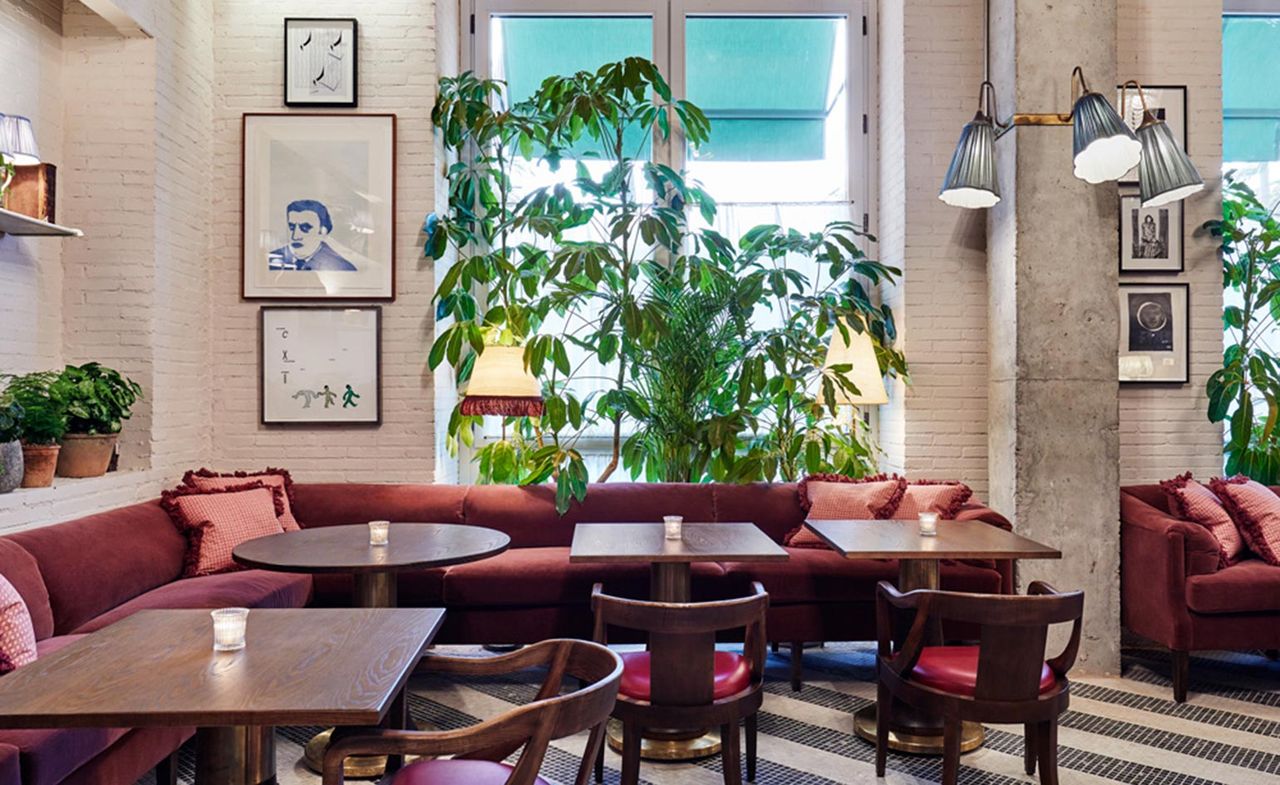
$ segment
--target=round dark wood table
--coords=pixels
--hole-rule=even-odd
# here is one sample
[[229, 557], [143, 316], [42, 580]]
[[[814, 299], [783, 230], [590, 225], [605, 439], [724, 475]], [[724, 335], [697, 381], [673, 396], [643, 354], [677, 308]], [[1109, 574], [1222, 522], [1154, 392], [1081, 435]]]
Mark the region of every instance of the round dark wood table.
[[[392, 522], [387, 545], [371, 545], [368, 524], [317, 527], [282, 533], [246, 541], [233, 549], [232, 559], [243, 566], [279, 572], [314, 574], [351, 573], [355, 579], [355, 606], [367, 608], [392, 608], [397, 606], [397, 572], [447, 566], [481, 560], [504, 552], [510, 546], [510, 537], [505, 533], [484, 527], [441, 523], [410, 523]], [[387, 756], [355, 756], [348, 758], [344, 767], [346, 776], [353, 778], [376, 778], [382, 776], [387, 764]], [[318, 734], [306, 745], [304, 760], [308, 767], [319, 773], [332, 732], [331, 728]]]
[[441, 523], [391, 523], [388, 545], [370, 545], [368, 525], [347, 525], [309, 528], [245, 541], [233, 550], [232, 559], [243, 566], [279, 572], [318, 574], [327, 573], [352, 573], [355, 578], [355, 605], [359, 607], [396, 607], [396, 572], [446, 566], [475, 561], [500, 554], [508, 548], [511, 539], [505, 533], [484, 527]]

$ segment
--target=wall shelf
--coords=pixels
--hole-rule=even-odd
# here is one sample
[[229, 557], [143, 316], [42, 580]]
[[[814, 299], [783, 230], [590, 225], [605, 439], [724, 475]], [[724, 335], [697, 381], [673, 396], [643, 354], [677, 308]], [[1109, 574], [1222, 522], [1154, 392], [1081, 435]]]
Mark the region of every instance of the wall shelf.
[[20, 236], [81, 237], [84, 233], [79, 229], [63, 226], [29, 217], [23, 214], [0, 208], [0, 235], [6, 234]]

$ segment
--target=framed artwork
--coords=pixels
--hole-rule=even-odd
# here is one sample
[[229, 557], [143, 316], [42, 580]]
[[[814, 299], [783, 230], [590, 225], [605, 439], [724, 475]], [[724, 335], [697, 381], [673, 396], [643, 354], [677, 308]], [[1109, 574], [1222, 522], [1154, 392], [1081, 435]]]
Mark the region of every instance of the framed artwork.
[[[1166, 121], [1176, 141], [1182, 146], [1183, 150], [1189, 154], [1188, 143], [1187, 120], [1188, 106], [1187, 89], [1186, 85], [1142, 85], [1147, 105], [1157, 118]], [[1128, 126], [1136, 131], [1143, 118], [1142, 100], [1135, 89], [1130, 87], [1127, 92], [1117, 86], [1116, 107]], [[1123, 181], [1137, 181], [1138, 171], [1136, 166], [1122, 178]]]
[[1183, 242], [1184, 236], [1183, 202], [1179, 201], [1157, 207], [1143, 208], [1137, 184], [1121, 184], [1119, 206], [1119, 273], [1181, 273], [1184, 268]]
[[242, 296], [246, 299], [394, 299], [396, 117], [392, 114], [373, 115], [295, 113], [244, 115], [242, 125]]
[[284, 104], [290, 107], [353, 107], [357, 106], [358, 74], [358, 26], [355, 18], [285, 18], [284, 26]]
[[377, 306], [325, 306], [315, 307], [265, 306], [260, 309], [260, 384], [261, 420], [263, 424], [381, 424], [381, 308]]
[[1121, 283], [1120, 288], [1120, 319], [1119, 382], [1124, 383], [1156, 383], [1183, 384], [1189, 381], [1189, 285], [1185, 284]]

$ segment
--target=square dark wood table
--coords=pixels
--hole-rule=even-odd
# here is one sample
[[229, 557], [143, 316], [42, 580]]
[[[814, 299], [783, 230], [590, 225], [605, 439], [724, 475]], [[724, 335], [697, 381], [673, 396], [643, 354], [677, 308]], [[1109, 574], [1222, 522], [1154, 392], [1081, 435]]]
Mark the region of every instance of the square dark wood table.
[[[922, 536], [918, 520], [807, 520], [804, 524], [833, 549], [848, 559], [897, 559], [899, 563], [898, 589], [904, 592], [919, 589], [938, 589], [941, 559], [1061, 559], [1059, 550], [982, 521], [938, 520], [936, 536]], [[888, 746], [896, 751], [942, 755], [942, 723], [935, 718], [919, 714], [907, 706], [895, 707]], [[876, 739], [876, 714], [874, 704], [855, 715], [855, 732], [873, 743]], [[985, 734], [979, 723], [964, 723], [960, 750], [967, 752], [981, 746]], [[934, 645], [941, 643], [941, 630], [934, 630], [930, 636]]]
[[394, 724], [404, 722], [404, 687], [425, 648], [432, 643], [445, 615], [441, 609], [256, 609], [249, 612], [245, 648], [234, 652], [213, 652], [212, 621], [208, 610], [144, 610], [0, 678], [0, 728], [197, 726], [197, 784], [202, 785], [258, 785], [275, 781], [274, 725], [377, 725], [387, 719]]
[[575, 526], [569, 561], [580, 563], [647, 563], [651, 565], [651, 600], [666, 602], [690, 602], [691, 566], [693, 562], [746, 561], [786, 561], [788, 553], [752, 523], [683, 523], [682, 539], [666, 540], [664, 523], [580, 523]]

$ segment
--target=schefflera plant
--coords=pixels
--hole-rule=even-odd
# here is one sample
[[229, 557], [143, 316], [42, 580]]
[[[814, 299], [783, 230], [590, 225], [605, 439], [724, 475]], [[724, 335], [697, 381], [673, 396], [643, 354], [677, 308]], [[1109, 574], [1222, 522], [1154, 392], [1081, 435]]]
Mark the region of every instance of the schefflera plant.
[[[596, 481], [606, 480], [619, 464], [622, 419], [627, 415], [633, 356], [665, 334], [668, 315], [660, 302], [646, 296], [652, 278], [699, 239], [690, 236], [685, 209], [698, 209], [710, 221], [715, 204], [672, 168], [642, 157], [654, 138], [666, 139], [678, 124], [690, 145], [705, 141], [709, 124], [700, 110], [688, 102], [672, 100], [670, 89], [653, 62], [633, 57], [590, 72], [547, 78], [531, 99], [508, 107], [502, 83], [467, 74], [442, 80], [432, 117], [450, 154], [448, 214], [428, 217], [426, 256], [437, 261], [454, 252], [457, 256], [436, 290], [436, 317], [449, 323], [437, 337], [427, 360], [432, 370], [447, 361], [463, 383], [486, 344], [523, 345], [526, 368], [542, 382], [546, 412], [541, 418], [512, 418], [512, 436], [477, 449], [481, 481], [529, 484], [555, 479], [557, 508], [564, 512], [572, 499], [584, 499], [589, 477], [577, 442], [591, 429], [604, 426], [613, 432], [613, 456]], [[513, 174], [522, 161], [544, 164], [555, 170], [569, 156], [574, 158], [574, 177], [514, 197]], [[568, 349], [570, 343], [596, 358], [610, 374], [601, 392], [579, 398], [571, 381], [587, 372], [584, 361], [571, 367]], [[448, 428], [449, 447], [474, 446], [479, 419], [453, 411]], [[538, 332], [552, 315], [561, 328]]]

